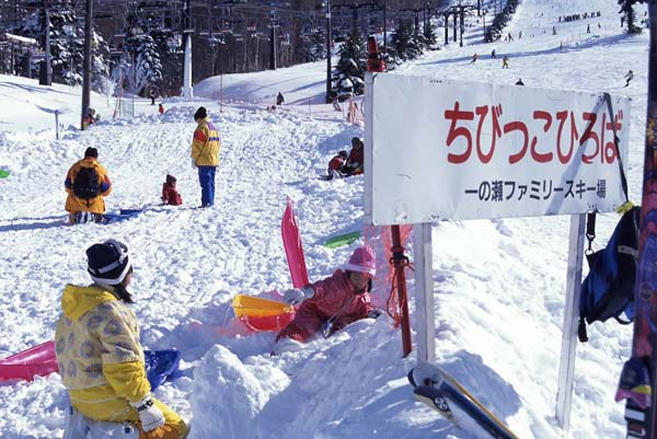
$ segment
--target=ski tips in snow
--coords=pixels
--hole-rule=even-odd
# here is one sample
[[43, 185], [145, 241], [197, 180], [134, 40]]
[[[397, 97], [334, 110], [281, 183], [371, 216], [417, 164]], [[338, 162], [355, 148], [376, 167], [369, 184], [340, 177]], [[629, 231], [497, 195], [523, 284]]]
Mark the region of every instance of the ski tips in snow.
[[420, 363], [417, 367], [411, 370], [408, 375], [409, 381], [414, 388], [414, 393], [417, 400], [426, 404], [435, 410], [459, 428], [471, 434], [478, 439], [518, 439], [516, 435], [510, 431], [508, 427], [486, 408], [457, 381], [437, 366], [427, 363]]
[[650, 406], [651, 388], [649, 370], [643, 361], [638, 358], [634, 357], [624, 363], [619, 383], [615, 398], [616, 402], [626, 399], [630, 399], [636, 403], [641, 409], [645, 409]]

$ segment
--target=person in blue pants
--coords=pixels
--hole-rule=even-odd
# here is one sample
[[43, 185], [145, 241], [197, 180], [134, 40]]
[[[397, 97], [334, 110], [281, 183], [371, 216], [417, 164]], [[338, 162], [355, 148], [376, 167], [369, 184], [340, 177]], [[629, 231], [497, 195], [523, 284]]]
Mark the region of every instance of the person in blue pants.
[[219, 164], [219, 153], [221, 145], [218, 132], [212, 123], [207, 120], [207, 110], [203, 107], [199, 107], [194, 115], [197, 126], [194, 132], [191, 155], [192, 159], [192, 166], [198, 169], [199, 181], [201, 188], [202, 195], [201, 200], [201, 207], [209, 207], [214, 204], [215, 188], [215, 177], [216, 169]]

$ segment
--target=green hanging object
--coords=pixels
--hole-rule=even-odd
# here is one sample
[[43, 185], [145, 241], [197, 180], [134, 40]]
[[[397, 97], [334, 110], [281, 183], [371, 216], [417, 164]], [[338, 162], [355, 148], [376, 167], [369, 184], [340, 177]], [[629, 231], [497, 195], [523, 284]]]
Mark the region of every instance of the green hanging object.
[[330, 238], [325, 241], [323, 245], [328, 248], [336, 248], [341, 246], [350, 244], [360, 238], [362, 234], [361, 231], [354, 231], [356, 232], [351, 232], [343, 234]]
[[6, 170], [0, 169], [0, 178], [5, 178], [9, 176], [10, 175], [10, 171]]

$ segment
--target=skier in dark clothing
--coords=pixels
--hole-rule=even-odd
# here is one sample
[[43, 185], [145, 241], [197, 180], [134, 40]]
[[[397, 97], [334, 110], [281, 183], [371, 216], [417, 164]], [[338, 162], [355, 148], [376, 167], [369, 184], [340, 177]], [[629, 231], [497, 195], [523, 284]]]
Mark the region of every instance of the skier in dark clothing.
[[494, 48], [491, 52], [491, 59], [496, 59], [496, 51]]
[[628, 87], [630, 83], [633, 78], [633, 71], [631, 70], [629, 70], [627, 74], [625, 76], [626, 82], [625, 87]]
[[281, 106], [284, 102], [285, 101], [283, 96], [281, 92], [279, 92], [276, 99], [276, 104], [277, 106]]

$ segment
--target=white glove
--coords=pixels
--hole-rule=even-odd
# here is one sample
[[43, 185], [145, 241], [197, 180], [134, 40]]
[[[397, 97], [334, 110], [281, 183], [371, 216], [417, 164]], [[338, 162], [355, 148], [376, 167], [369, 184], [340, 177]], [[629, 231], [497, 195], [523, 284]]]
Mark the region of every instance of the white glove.
[[283, 301], [288, 304], [293, 305], [297, 305], [301, 303], [305, 300], [310, 299], [314, 296], [314, 291], [311, 286], [307, 286], [301, 289], [296, 288], [290, 289], [284, 292], [283, 297]]
[[137, 411], [144, 431], [148, 432], [164, 425], [165, 423], [165, 419], [162, 411], [154, 404], [150, 392], [141, 400], [137, 402], [129, 402]]
[[196, 162], [196, 160], [192, 158], [191, 161], [192, 168], [195, 169], [197, 167]]

